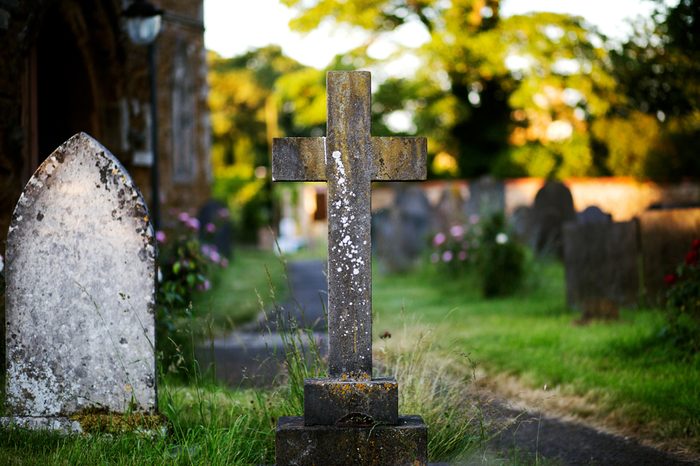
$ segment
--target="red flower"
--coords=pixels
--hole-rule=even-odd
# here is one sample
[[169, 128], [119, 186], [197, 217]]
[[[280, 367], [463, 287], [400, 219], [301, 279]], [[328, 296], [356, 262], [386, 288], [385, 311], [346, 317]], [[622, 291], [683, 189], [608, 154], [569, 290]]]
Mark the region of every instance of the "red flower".
[[696, 251], [700, 250], [700, 238], [696, 239], [694, 239], [691, 244], [691, 249], [695, 251]]
[[664, 276], [664, 281], [667, 286], [672, 286], [677, 280], [677, 276], [674, 274], [668, 274]]
[[692, 250], [686, 254], [685, 263], [688, 265], [694, 265], [698, 263], [699, 256], [697, 250]]

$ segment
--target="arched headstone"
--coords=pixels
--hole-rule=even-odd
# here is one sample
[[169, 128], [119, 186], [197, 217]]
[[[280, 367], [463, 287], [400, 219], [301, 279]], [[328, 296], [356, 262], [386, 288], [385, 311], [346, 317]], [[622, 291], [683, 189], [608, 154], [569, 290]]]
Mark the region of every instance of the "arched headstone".
[[80, 425], [70, 419], [84, 412], [122, 413], [129, 412], [153, 413], [156, 409], [155, 336], [155, 242], [145, 203], [127, 172], [111, 153], [87, 134], [81, 133], [74, 136], [54, 151], [38, 169], [26, 186], [17, 204], [8, 234], [6, 279], [7, 379], [6, 405], [9, 422], [25, 427], [80, 430]]

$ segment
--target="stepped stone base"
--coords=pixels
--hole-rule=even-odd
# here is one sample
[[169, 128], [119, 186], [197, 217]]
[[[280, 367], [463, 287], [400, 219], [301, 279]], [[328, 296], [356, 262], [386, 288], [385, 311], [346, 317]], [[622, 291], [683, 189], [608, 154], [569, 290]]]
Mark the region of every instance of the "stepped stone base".
[[309, 426], [321, 425], [330, 426], [370, 426], [378, 424], [396, 425], [399, 419], [398, 412], [398, 384], [394, 378], [378, 378], [364, 381], [336, 379], [306, 379], [304, 385], [304, 425]]
[[316, 426], [305, 426], [303, 417], [283, 417], [279, 419], [276, 431], [276, 466], [295, 465], [319, 465], [330, 466], [363, 465], [381, 466], [416, 465], [427, 465], [427, 427], [420, 416], [400, 416], [397, 425], [379, 425], [363, 427]]

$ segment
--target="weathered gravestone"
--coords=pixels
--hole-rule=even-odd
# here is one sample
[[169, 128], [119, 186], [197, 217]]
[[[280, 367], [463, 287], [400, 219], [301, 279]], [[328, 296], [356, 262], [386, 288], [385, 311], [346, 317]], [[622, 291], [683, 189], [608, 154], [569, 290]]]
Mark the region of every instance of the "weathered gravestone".
[[81, 414], [141, 412], [152, 415], [156, 410], [154, 331], [155, 242], [145, 203], [130, 177], [115, 157], [88, 135], [81, 132], [56, 149], [37, 170], [26, 186], [16, 206], [7, 238], [6, 299], [7, 374], [6, 385], [6, 417], [2, 423], [26, 427], [81, 431]]
[[579, 224], [590, 224], [594, 223], [599, 224], [608, 224], [612, 222], [612, 218], [611, 214], [605, 212], [598, 207], [594, 205], [593, 206], [589, 206], [581, 212], [576, 214], [576, 222]]
[[376, 213], [372, 215], [372, 229], [373, 247], [382, 266], [391, 272], [401, 272], [410, 269], [426, 248], [428, 244], [427, 238], [431, 230], [431, 208], [428, 198], [418, 186], [396, 187], [394, 202], [391, 207]]
[[613, 223], [609, 222], [590, 222], [586, 223], [570, 222], [564, 225], [563, 230], [567, 301], [568, 306], [583, 312], [583, 320], [599, 318], [617, 318], [620, 306], [636, 305], [639, 296], [637, 222], [633, 221]]
[[700, 237], [700, 208], [684, 208], [682, 209], [672, 209], [650, 210], [643, 213], [639, 216], [640, 239], [643, 271], [643, 283], [646, 296], [650, 305], [657, 305], [663, 303], [667, 287], [664, 283], [664, 276], [675, 272], [677, 265], [683, 261], [693, 239]]
[[467, 216], [476, 215], [488, 217], [493, 214], [505, 212], [505, 186], [503, 182], [490, 176], [484, 176], [469, 182], [469, 197], [467, 202], [464, 207]]
[[327, 137], [275, 139], [273, 143], [273, 181], [327, 181], [329, 230], [328, 285], [329, 379], [306, 379], [304, 387], [304, 417], [282, 417], [278, 422], [276, 436], [276, 465], [425, 464], [427, 460], [427, 428], [419, 416], [398, 416], [398, 382], [389, 378], [372, 378], [370, 190], [372, 180], [416, 180], [426, 178], [426, 140], [422, 138], [379, 138], [370, 136], [370, 72], [329, 72], [327, 76], [328, 106]]
[[434, 210], [434, 218], [433, 223], [437, 231], [444, 232], [449, 231], [450, 227], [457, 225], [465, 225], [468, 219], [465, 214], [464, 203], [464, 199], [458, 186], [455, 184], [445, 187], [441, 194], [440, 198]]
[[556, 254], [560, 259], [563, 255], [562, 228], [566, 222], [575, 220], [576, 214], [571, 193], [563, 183], [554, 181], [549, 181], [537, 192], [530, 215], [529, 229], [531, 236], [530, 243], [537, 254]]

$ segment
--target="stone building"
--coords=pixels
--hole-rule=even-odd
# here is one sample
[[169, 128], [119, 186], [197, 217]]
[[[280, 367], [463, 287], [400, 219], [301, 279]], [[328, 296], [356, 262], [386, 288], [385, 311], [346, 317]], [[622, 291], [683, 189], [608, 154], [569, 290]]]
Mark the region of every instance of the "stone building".
[[[24, 185], [36, 168], [58, 145], [77, 132], [86, 132], [100, 141], [115, 154], [130, 172], [150, 204], [151, 188], [150, 94], [147, 47], [132, 44], [126, 34], [122, 12], [133, 0], [0, 0], [0, 156], [0, 240], [4, 242], [12, 210]], [[164, 13], [161, 32], [156, 42], [156, 68], [158, 124], [158, 153], [162, 212], [171, 207], [194, 209], [203, 203], [209, 195], [210, 178], [208, 112], [202, 0], [152, 0]]]

